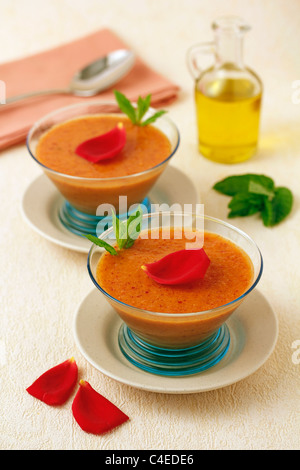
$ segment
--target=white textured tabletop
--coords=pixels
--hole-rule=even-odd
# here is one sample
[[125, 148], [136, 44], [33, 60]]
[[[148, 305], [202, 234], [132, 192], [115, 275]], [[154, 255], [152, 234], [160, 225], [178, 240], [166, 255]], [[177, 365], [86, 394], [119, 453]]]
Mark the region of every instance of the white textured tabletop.
[[[181, 134], [181, 145], [172, 163], [191, 178], [197, 187], [206, 214], [226, 220], [228, 199], [211, 189], [214, 183], [228, 175], [255, 172], [271, 176], [278, 186], [288, 186], [294, 193], [293, 211], [286, 220], [274, 228], [266, 228], [257, 217], [237, 218], [232, 222], [255, 239], [263, 254], [264, 272], [258, 289], [271, 304], [279, 320], [279, 335], [275, 350], [268, 359], [256, 372], [236, 383], [220, 389], [186, 395], [148, 392], [118, 382], [98, 371], [81, 355], [76, 346], [72, 329], [74, 312], [92, 287], [86, 268], [86, 255], [51, 243], [29, 227], [21, 217], [21, 201], [27, 185], [40, 174], [40, 170], [29, 157], [23, 145], [3, 151], [0, 158], [0, 248], [1, 252], [0, 371], [0, 449], [40, 449], [44, 450], [107, 449], [299, 449], [300, 412], [300, 295], [299, 282], [300, 248], [299, 189], [300, 167], [300, 101], [292, 84], [300, 78], [300, 3], [296, 0], [239, 0], [162, 0], [158, 2], [147, 0], [42, 0], [0, 0], [0, 21], [1, 63], [19, 58], [63, 44], [105, 27], [111, 28], [153, 68], [179, 85], [181, 89], [178, 99], [168, 109], [170, 117], [177, 123]], [[264, 84], [264, 93], [260, 145], [257, 155], [245, 163], [229, 166], [212, 163], [200, 156], [197, 152], [193, 83], [186, 66], [186, 51], [193, 43], [212, 40], [211, 25], [213, 19], [225, 13], [241, 16], [253, 26], [245, 40], [244, 61], [259, 74]], [[30, 396], [25, 390], [39, 374], [72, 356], [76, 357], [81, 377], [86, 378], [94, 387], [118, 406], [130, 417], [129, 421], [106, 435], [96, 436], [83, 432], [71, 416], [71, 401], [61, 408], [52, 408]]]

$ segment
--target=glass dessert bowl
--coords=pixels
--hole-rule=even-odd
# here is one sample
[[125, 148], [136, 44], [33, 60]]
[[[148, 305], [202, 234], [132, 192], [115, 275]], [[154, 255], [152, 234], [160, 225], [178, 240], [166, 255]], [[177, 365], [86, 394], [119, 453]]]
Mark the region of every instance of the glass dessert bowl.
[[[208, 216], [191, 214], [187, 215], [192, 224], [189, 228], [204, 236], [204, 248], [210, 259], [210, 264], [203, 279], [180, 285], [161, 285], [148, 276], [144, 269], [138, 269], [143, 265], [185, 248], [186, 238], [178, 238], [173, 234], [178, 233], [178, 219], [185, 220], [187, 214], [171, 214], [167, 217], [162, 213], [143, 214], [142, 231], [132, 247], [114, 256], [107, 253], [104, 249], [94, 245], [90, 249], [87, 262], [88, 272], [94, 284], [123, 321], [119, 333], [119, 345], [122, 352], [129, 361], [143, 370], [162, 375], [185, 375], [200, 372], [218, 363], [226, 354], [230, 345], [230, 334], [226, 321], [254, 289], [261, 277], [263, 266], [262, 256], [255, 242], [246, 234], [237, 228], [225, 222]], [[98, 238], [115, 247], [114, 230], [110, 228]], [[151, 240], [151, 234], [160, 233], [161, 239], [156, 236]], [[115, 281], [110, 276], [110, 264]], [[170, 242], [165, 236], [171, 233]]]
[[[129, 125], [130, 121], [120, 110], [117, 103], [96, 101], [95, 102], [75, 104], [55, 111], [45, 116], [33, 125], [27, 137], [27, 147], [30, 154], [46, 175], [54, 184], [63, 197], [65, 201], [59, 212], [60, 221], [71, 231], [78, 234], [95, 233], [97, 225], [104, 214], [98, 207], [113, 207], [117, 214], [122, 211], [124, 204], [119, 209], [120, 195], [125, 201], [128, 208], [134, 204], [143, 202], [145, 206], [149, 205], [147, 195], [174, 155], [179, 145], [179, 133], [174, 123], [166, 116], [162, 116], [149, 126], [141, 127]], [[91, 163], [75, 154], [75, 148], [84, 140], [96, 137], [97, 131], [96, 124], [91, 123], [93, 119], [112, 119], [105, 131], [98, 131], [99, 134], [107, 132], [120, 121], [125, 123], [127, 134], [127, 140], [124, 148], [114, 160], [97, 163]], [[161, 155], [159, 142], [152, 150], [152, 154], [147, 155], [150, 137], [147, 142], [145, 135], [146, 127], [159, 134], [167, 143], [168, 147]], [[156, 112], [150, 108], [146, 115], [147, 119]], [[131, 152], [139, 151], [130, 163]], [[135, 133], [139, 136], [135, 142]], [[48, 147], [44, 147], [48, 139]]]

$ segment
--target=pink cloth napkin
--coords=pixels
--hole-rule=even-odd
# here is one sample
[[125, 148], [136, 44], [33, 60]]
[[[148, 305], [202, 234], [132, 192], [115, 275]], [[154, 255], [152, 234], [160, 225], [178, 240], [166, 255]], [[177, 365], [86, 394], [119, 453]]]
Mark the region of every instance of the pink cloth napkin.
[[[6, 98], [12, 96], [32, 91], [65, 87], [69, 84], [75, 72], [92, 61], [116, 49], [127, 48], [126, 44], [111, 31], [107, 29], [103, 29], [97, 32], [68, 44], [19, 60], [0, 65], [0, 80], [4, 80], [6, 87]], [[19, 102], [0, 110], [0, 150], [16, 144], [23, 143], [26, 139], [27, 134], [34, 122], [55, 109], [75, 103], [89, 100], [102, 99], [114, 100], [113, 90], [117, 89], [126, 95], [130, 100], [134, 101], [140, 96], [144, 96], [151, 93], [152, 97], [151, 103], [152, 107], [164, 107], [176, 99], [179, 90], [178, 86], [152, 69], [137, 57], [133, 68], [128, 75], [110, 89], [90, 98], [82, 98], [62, 94], [31, 98]]]

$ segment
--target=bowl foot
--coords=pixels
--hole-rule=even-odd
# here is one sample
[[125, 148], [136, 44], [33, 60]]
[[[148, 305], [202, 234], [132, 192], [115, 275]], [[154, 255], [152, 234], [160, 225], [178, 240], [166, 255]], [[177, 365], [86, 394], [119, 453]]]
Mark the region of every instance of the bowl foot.
[[122, 324], [119, 333], [118, 340], [120, 349], [129, 362], [141, 369], [145, 371], [159, 375], [168, 376], [184, 376], [198, 373], [207, 369], [217, 364], [225, 355], [229, 349], [230, 341], [230, 335], [229, 330], [226, 324], [222, 325], [219, 330], [203, 342], [193, 347], [181, 349], [171, 349], [161, 348], [151, 345], [140, 338], [135, 334], [124, 324]]
[[[72, 206], [68, 201], [64, 201], [58, 211], [58, 216], [61, 223], [65, 228], [74, 234], [79, 236], [83, 236], [87, 234], [90, 234], [98, 237], [112, 225], [111, 217], [94, 216], [80, 211]], [[149, 198], [145, 198], [142, 202], [142, 207], [146, 207], [149, 212], [151, 205]], [[117, 215], [120, 220], [127, 219], [129, 213]]]

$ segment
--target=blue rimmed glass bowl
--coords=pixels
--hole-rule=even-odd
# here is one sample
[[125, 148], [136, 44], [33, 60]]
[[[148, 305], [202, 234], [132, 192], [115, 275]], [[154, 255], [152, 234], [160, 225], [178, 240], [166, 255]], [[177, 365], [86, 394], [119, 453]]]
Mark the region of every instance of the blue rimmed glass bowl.
[[[147, 207], [149, 203], [147, 195], [178, 149], [180, 137], [177, 127], [167, 115], [162, 116], [151, 125], [159, 129], [168, 139], [171, 145], [170, 154], [160, 163], [155, 166], [144, 171], [124, 176], [103, 178], [79, 177], [58, 172], [46, 166], [38, 160], [36, 153], [37, 146], [41, 137], [53, 127], [73, 119], [97, 115], [115, 115], [124, 117], [116, 103], [95, 101], [93, 102], [76, 104], [59, 109], [45, 116], [33, 125], [27, 136], [27, 146], [29, 153], [45, 174], [54, 184], [63, 197], [65, 201], [59, 211], [59, 217], [64, 226], [73, 232], [78, 234], [95, 233], [98, 224], [104, 216], [97, 211], [100, 205], [113, 207], [118, 215], [119, 211], [119, 197], [124, 196], [128, 208], [135, 204], [140, 203]], [[155, 113], [155, 109], [151, 109], [146, 113], [145, 120]]]
[[[251, 282], [247, 290], [238, 297], [228, 303], [206, 311], [183, 313], [163, 313], [144, 310], [127, 304], [113, 297], [101, 287], [97, 279], [97, 267], [104, 252], [102, 248], [94, 245], [90, 249], [87, 262], [88, 272], [95, 286], [117, 313], [122, 320], [122, 324], [119, 333], [119, 345], [122, 352], [129, 361], [136, 366], [146, 371], [162, 375], [174, 375], [178, 376], [196, 373], [207, 369], [218, 363], [226, 354], [230, 345], [230, 332], [225, 322], [254, 289], [261, 277], [263, 268], [263, 261], [261, 253], [254, 241], [245, 233], [239, 229], [225, 222], [208, 216], [196, 215], [189, 215], [192, 221], [193, 226], [201, 226], [205, 232], [217, 234], [231, 241], [243, 250], [251, 260], [253, 269]], [[143, 230], [172, 227], [176, 225], [171, 221], [174, 216], [178, 222], [178, 213], [165, 218], [162, 214], [149, 214], [143, 215]], [[99, 237], [114, 246], [115, 243], [113, 229], [109, 229]], [[186, 217], [182, 213], [182, 220]]]

